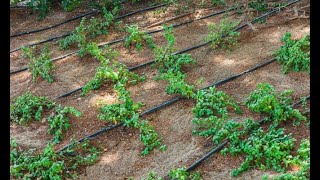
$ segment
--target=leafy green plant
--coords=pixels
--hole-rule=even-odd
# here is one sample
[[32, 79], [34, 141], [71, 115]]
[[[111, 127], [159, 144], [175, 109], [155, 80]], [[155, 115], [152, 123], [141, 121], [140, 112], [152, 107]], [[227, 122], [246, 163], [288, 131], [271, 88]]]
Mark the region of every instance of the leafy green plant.
[[50, 8], [51, 2], [50, 0], [31, 0], [27, 3], [27, 7], [28, 6], [34, 10], [34, 11], [38, 11], [39, 13], [38, 20], [41, 20], [45, 18], [48, 13]]
[[74, 179], [78, 177], [76, 172], [80, 166], [84, 166], [91, 165], [96, 161], [100, 152], [95, 148], [91, 148], [89, 149], [87, 144], [85, 143], [74, 146], [73, 149], [68, 149], [69, 152], [77, 149], [81, 149], [79, 154], [74, 157], [65, 158], [61, 153], [56, 153], [53, 148], [53, 144], [49, 143], [44, 149], [43, 151], [38, 154], [34, 154], [34, 150], [29, 150], [25, 151], [20, 147], [18, 145], [14, 139], [10, 139], [10, 175], [17, 178], [30, 179], [57, 179], [72, 178]]
[[136, 48], [139, 52], [142, 48], [143, 41], [144, 43], [145, 41], [152, 50], [155, 46], [152, 37], [148, 34], [142, 31], [140, 31], [138, 25], [132, 25], [130, 26], [126, 25], [126, 31], [131, 34], [130, 35], [124, 39], [124, 43], [125, 47], [128, 47], [133, 45], [134, 43]]
[[200, 173], [201, 172], [192, 172], [194, 173], [187, 172], [185, 167], [181, 168], [179, 168], [170, 170], [169, 175], [170, 178], [180, 180], [188, 180], [186, 179], [195, 180], [202, 180]]
[[174, 55], [173, 52], [174, 51], [173, 46], [175, 42], [175, 38], [172, 31], [172, 26], [164, 26], [164, 36], [168, 42], [167, 47], [156, 46], [154, 50], [155, 58], [155, 62], [159, 72], [156, 78], [157, 79], [165, 80], [169, 82], [169, 84], [166, 88], [167, 94], [178, 93], [187, 98], [192, 98], [194, 94], [195, 90], [195, 85], [189, 85], [186, 81], [186, 75], [181, 71], [182, 65], [191, 64], [196, 62], [191, 58], [190, 54], [178, 54]]
[[298, 120], [297, 123], [301, 121], [307, 119], [297, 110], [292, 108], [291, 103], [292, 105], [292, 101], [291, 96], [293, 92], [292, 90], [287, 90], [281, 93], [280, 94], [275, 92], [274, 87], [267, 83], [260, 83], [257, 85], [257, 89], [252, 92], [251, 92], [245, 103], [249, 109], [255, 112], [265, 113], [268, 115], [270, 119], [276, 123], [280, 121], [284, 121], [289, 119], [293, 119]]
[[14, 103], [10, 106], [10, 119], [17, 123], [21, 124], [29, 122], [34, 118], [34, 120], [39, 121], [41, 120], [43, 110], [48, 109], [50, 109], [55, 105], [53, 101], [45, 97], [37, 96], [32, 95], [30, 92], [26, 92], [26, 93], [22, 95], [17, 97], [14, 99]]
[[268, 9], [268, 3], [264, 0], [251, 0], [248, 4], [249, 7], [254, 9], [259, 12], [266, 12]]
[[83, 0], [61, 0], [61, 4], [64, 10], [67, 11], [72, 11], [76, 8], [82, 4]]
[[289, 161], [285, 162], [288, 165], [294, 166], [298, 168], [298, 171], [291, 173], [284, 173], [280, 175], [270, 178], [267, 177], [269, 176], [265, 176], [264, 175], [263, 180], [272, 179], [276, 180], [287, 179], [298, 179], [305, 180], [310, 179], [310, 141], [306, 139], [305, 139], [301, 141], [300, 147], [297, 152], [297, 155], [291, 158]]
[[54, 68], [54, 66], [50, 58], [50, 54], [49, 50], [47, 46], [45, 46], [41, 51], [41, 53], [39, 57], [36, 57], [34, 51], [35, 51], [35, 47], [30, 48], [28, 47], [24, 47], [22, 48], [23, 56], [24, 57], [29, 59], [30, 61], [28, 64], [28, 69], [32, 76], [33, 82], [35, 82], [37, 77], [39, 77], [39, 76], [46, 80], [47, 82], [52, 83], [54, 80], [53, 76], [51, 75], [52, 71]]
[[300, 39], [296, 40], [291, 39], [291, 33], [287, 32], [286, 32], [283, 37], [282, 36], [281, 40], [284, 44], [274, 53], [277, 55], [277, 59], [280, 64], [281, 64], [282, 68], [282, 69], [285, 74], [291, 71], [296, 72], [304, 71], [308, 71], [310, 75], [310, 35], [307, 35]]
[[208, 25], [209, 31], [209, 32], [206, 38], [205, 39], [206, 41], [211, 42], [211, 47], [214, 49], [220, 47], [224, 49], [230, 49], [238, 43], [240, 35], [240, 32], [234, 31], [235, 27], [240, 23], [240, 20], [235, 22], [231, 22], [227, 19], [229, 18], [222, 19], [219, 25], [217, 25], [214, 23]]
[[264, 170], [269, 169], [273, 169], [279, 172], [285, 172], [285, 166], [284, 162], [290, 159], [290, 153], [293, 148], [293, 144], [294, 140], [290, 135], [285, 135], [282, 128], [277, 129], [272, 125], [265, 133], [262, 128], [257, 128], [252, 130], [248, 138], [243, 139], [237, 135], [242, 133], [236, 133], [229, 136], [230, 146], [222, 151], [223, 155], [230, 151], [233, 156], [242, 154], [245, 155], [245, 161], [237, 169], [233, 170], [231, 174], [234, 176], [237, 176], [243, 172], [249, 169], [254, 168], [258, 168]]
[[166, 146], [161, 144], [161, 140], [158, 136], [153, 127], [146, 121], [140, 121], [138, 111], [142, 104], [140, 103], [134, 103], [130, 96], [129, 91], [125, 89], [125, 86], [121, 83], [123, 82], [119, 82], [115, 84], [115, 88], [119, 96], [119, 98], [122, 102], [110, 105], [105, 105], [99, 108], [100, 113], [98, 116], [99, 119], [113, 122], [114, 123], [123, 122], [125, 126], [132, 127], [139, 129], [140, 135], [140, 139], [143, 143], [145, 145], [145, 149], [140, 154], [144, 156], [147, 155], [151, 151], [156, 148], [158, 148], [163, 151], [166, 150]]
[[81, 115], [81, 112], [80, 112], [72, 107], [67, 107], [69, 106], [63, 107], [59, 104], [55, 109], [55, 110], [54, 114], [49, 117], [48, 120], [49, 126], [48, 133], [50, 134], [54, 134], [54, 143], [59, 143], [63, 136], [62, 135], [62, 131], [64, 130], [68, 130], [70, 127], [69, 119], [69, 115], [72, 115], [78, 117]]
[[199, 90], [194, 98], [196, 99], [196, 104], [192, 111], [194, 117], [193, 122], [196, 126], [196, 129], [192, 131], [194, 134], [207, 137], [215, 135], [226, 123], [228, 119], [228, 113], [230, 109], [234, 110], [238, 113], [242, 113], [240, 107], [236, 104], [232, 98], [222, 91], [218, 91], [215, 87], [210, 87], [209, 89]]
[[226, 4], [225, 0], [211, 0], [212, 4], [215, 5], [226, 5]]

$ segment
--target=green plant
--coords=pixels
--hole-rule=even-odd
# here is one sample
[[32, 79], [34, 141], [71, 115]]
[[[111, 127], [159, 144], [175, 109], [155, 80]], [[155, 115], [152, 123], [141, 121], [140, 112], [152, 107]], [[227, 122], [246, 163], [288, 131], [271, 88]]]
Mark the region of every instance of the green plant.
[[292, 108], [291, 103], [292, 105], [292, 101], [291, 96], [293, 92], [292, 90], [287, 90], [281, 93], [280, 94], [275, 92], [274, 87], [267, 83], [259, 83], [257, 86], [258, 89], [251, 92], [245, 103], [249, 109], [255, 112], [265, 113], [270, 116], [269, 117], [273, 121], [276, 123], [290, 119], [298, 120], [297, 123], [299, 123], [299, 121], [306, 120], [306, 116], [305, 118], [298, 110]]
[[38, 21], [39, 20], [41, 20], [45, 18], [45, 17], [48, 13], [50, 8], [51, 2], [50, 0], [31, 0], [27, 3], [27, 7], [28, 6], [34, 10], [35, 11], [39, 11]]
[[[192, 111], [194, 117], [193, 122], [196, 126], [196, 129], [192, 131], [195, 134], [206, 137], [213, 136], [225, 125], [228, 119], [228, 113], [230, 109], [234, 109], [237, 113], [241, 113], [240, 107], [236, 104], [232, 98], [222, 91], [218, 91], [215, 87], [211, 87], [208, 89], [198, 91], [194, 98], [196, 99], [196, 104]], [[217, 143], [220, 143], [215, 139], [213, 140]]]
[[308, 71], [310, 75], [310, 35], [307, 35], [300, 39], [296, 40], [291, 39], [291, 33], [287, 32], [286, 32], [283, 37], [282, 36], [281, 40], [284, 44], [274, 53], [277, 55], [277, 59], [280, 64], [281, 64], [283, 72], [286, 74], [290, 71], [297, 72], [304, 71]]
[[234, 31], [235, 27], [240, 23], [240, 20], [235, 22], [230, 22], [227, 17], [226, 19], [221, 20], [219, 25], [217, 25], [214, 23], [208, 25], [209, 31], [209, 33], [205, 39], [206, 41], [211, 42], [211, 46], [214, 50], [215, 49], [218, 47], [220, 47], [224, 49], [231, 49], [231, 47], [237, 45], [240, 36], [240, 32]]
[[72, 107], [67, 107], [69, 106], [63, 107], [59, 104], [55, 109], [55, 110], [54, 114], [49, 117], [48, 120], [49, 126], [48, 133], [50, 134], [54, 134], [54, 143], [59, 143], [63, 136], [62, 137], [62, 132], [63, 130], [67, 130], [70, 128], [69, 117], [67, 116], [72, 115], [78, 117], [81, 115], [81, 112], [80, 112]]
[[266, 1], [264, 0], [251, 0], [248, 4], [249, 7], [254, 9], [259, 12], [266, 12], [268, 9], [268, 5]]
[[143, 41], [144, 43], [145, 41], [152, 50], [155, 46], [152, 37], [148, 34], [142, 31], [140, 31], [138, 25], [132, 25], [130, 26], [126, 25], [126, 31], [131, 34], [130, 35], [124, 39], [124, 44], [127, 48], [128, 47], [134, 44], [135, 44], [137, 50], [140, 51], [142, 48]]
[[226, 4], [225, 0], [211, 0], [212, 4], [215, 5], [224, 5], [222, 6], [226, 5]]
[[89, 149], [87, 143], [78, 144], [73, 147], [68, 149], [69, 152], [78, 149], [79, 154], [74, 157], [65, 158], [61, 153], [56, 153], [53, 148], [53, 144], [49, 143], [44, 149], [43, 151], [38, 154], [34, 154], [34, 150], [30, 150], [26, 151], [19, 147], [14, 139], [10, 139], [10, 175], [17, 178], [30, 179], [54, 179], [77, 178], [76, 170], [81, 166], [92, 165], [97, 159], [100, 152], [95, 148], [91, 148]]
[[67, 11], [72, 11], [79, 6], [80, 6], [83, 1], [84, 0], [61, 0], [61, 4], [64, 10]]
[[[305, 139], [301, 141], [300, 147], [297, 152], [297, 155], [293, 157], [288, 161], [284, 162], [288, 165], [294, 166], [298, 168], [298, 171], [296, 171], [292, 173], [284, 173], [280, 175], [270, 178], [271, 179], [279, 180], [284, 179], [294, 179], [305, 180], [310, 179], [310, 141], [306, 139]], [[268, 176], [264, 176], [263, 179], [265, 180], [269, 179]]]
[[234, 133], [229, 136], [230, 146], [222, 151], [222, 154], [229, 152], [234, 156], [237, 156], [242, 154], [245, 155], [245, 161], [236, 169], [232, 171], [232, 176], [237, 176], [243, 172], [249, 169], [254, 168], [258, 168], [264, 170], [269, 169], [273, 169], [279, 172], [284, 172], [285, 170], [284, 166], [285, 166], [284, 162], [290, 159], [290, 153], [293, 148], [294, 139], [291, 138], [291, 135], [285, 135], [282, 128], [278, 129], [273, 126], [271, 126], [265, 133], [262, 128], [256, 128], [252, 130], [248, 138], [244, 138], [240, 135], [246, 135], [246, 133]]
[[138, 111], [142, 104], [140, 103], [134, 103], [130, 96], [129, 91], [125, 89], [125, 87], [121, 82], [117, 82], [114, 87], [117, 92], [122, 103], [118, 103], [110, 105], [104, 105], [99, 108], [100, 113], [98, 116], [99, 119], [109, 121], [115, 123], [119, 122], [123, 122], [125, 126], [132, 127], [139, 129], [140, 135], [140, 139], [143, 143], [145, 145], [145, 149], [140, 154], [144, 156], [146, 155], [155, 148], [159, 148], [161, 150], [166, 150], [166, 146], [161, 144], [161, 140], [158, 136], [153, 127], [149, 125], [148, 121], [139, 121], [139, 115]]
[[14, 99], [14, 103], [10, 106], [10, 119], [17, 123], [21, 124], [29, 122], [33, 117], [36, 121], [40, 121], [42, 117], [42, 111], [46, 109], [50, 109], [55, 105], [53, 101], [45, 97], [37, 96], [32, 95], [30, 92], [27, 92], [22, 95], [17, 97]]
[[159, 72], [156, 78], [157, 79], [165, 80], [169, 82], [169, 84], [166, 88], [167, 94], [178, 93], [185, 97], [190, 98], [194, 96], [195, 89], [195, 85], [189, 85], [186, 81], [186, 75], [182, 71], [182, 65], [191, 64], [196, 62], [191, 58], [190, 54], [178, 54], [174, 55], [173, 52], [174, 51], [173, 46], [175, 42], [175, 38], [172, 31], [172, 26], [164, 26], [164, 36], [168, 42], [167, 47], [156, 46], [154, 50], [155, 58], [155, 62]]
[[52, 75], [51, 74], [51, 73], [54, 68], [54, 66], [50, 58], [50, 54], [49, 50], [47, 46], [45, 46], [41, 51], [41, 53], [39, 57], [36, 57], [34, 51], [35, 51], [35, 47], [30, 48], [28, 47], [24, 47], [22, 48], [23, 56], [24, 57], [29, 59], [28, 68], [32, 76], [33, 82], [35, 82], [37, 77], [39, 77], [39, 76], [46, 80], [47, 82], [52, 83], [54, 80]]
[[202, 179], [200, 173], [201, 172], [192, 172], [194, 173], [187, 172], [185, 167], [181, 168], [173, 169], [171, 169], [169, 173], [169, 177], [172, 179], [183, 180], [200, 180]]

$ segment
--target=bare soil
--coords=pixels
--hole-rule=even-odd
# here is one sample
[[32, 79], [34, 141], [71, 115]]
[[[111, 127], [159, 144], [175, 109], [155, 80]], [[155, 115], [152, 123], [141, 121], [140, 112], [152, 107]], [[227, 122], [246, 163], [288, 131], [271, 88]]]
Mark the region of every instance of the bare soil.
[[[156, 150], [146, 157], [139, 156], [144, 145], [139, 141], [139, 134], [137, 130], [121, 127], [101, 135], [92, 141], [94, 145], [101, 148], [103, 152], [98, 162], [94, 165], [86, 168], [80, 179], [124, 179], [130, 177], [137, 179], [147, 176], [148, 172], [153, 171], [164, 177], [173, 168], [191, 165], [195, 160], [203, 155], [213, 147], [210, 140], [203, 137], [193, 136], [191, 132], [193, 128], [191, 110], [195, 104], [192, 100], [182, 100], [174, 104], [142, 118], [149, 119], [163, 141], [168, 147], [167, 151], [163, 152]], [[241, 31], [241, 39], [238, 47], [231, 51], [221, 50], [213, 50], [209, 45], [189, 52], [195, 60], [196, 64], [184, 67], [188, 82], [195, 84], [203, 77], [203, 83], [196, 85], [200, 88], [208, 85], [255, 66], [272, 58], [272, 53], [282, 45], [280, 39], [286, 31], [291, 32], [294, 38], [299, 38], [309, 33], [310, 29], [309, 19], [297, 19], [285, 22], [292, 17], [293, 12], [282, 12], [267, 19], [266, 23], [254, 25], [255, 29], [246, 28]], [[10, 76], [10, 96], [11, 100], [29, 90], [35, 94], [52, 98], [56, 96], [82, 86], [94, 76], [96, 69], [99, 65], [98, 61], [88, 56], [81, 58], [75, 55], [53, 63], [56, 67], [54, 71], [55, 82], [51, 84], [39, 79], [36, 83], [32, 82], [30, 73], [26, 71]], [[239, 103], [243, 102], [250, 92], [256, 88], [258, 82], [267, 82], [274, 86], [277, 91], [282, 91], [288, 89], [294, 89], [294, 100], [298, 101], [300, 97], [308, 95], [310, 91], [310, 77], [308, 73], [295, 73], [283, 74], [279, 63], [275, 62], [262, 68], [223, 85], [217, 88], [232, 96]], [[77, 93], [55, 101], [65, 106], [72, 106], [82, 112], [82, 116], [78, 118], [71, 118], [71, 127], [64, 135], [63, 141], [56, 146], [57, 149], [69, 143], [70, 138], [79, 139], [109, 124], [97, 119], [98, 111], [101, 102], [112, 104], [118, 100], [111, 83], [82, 97]], [[133, 100], [144, 104], [142, 111], [149, 109], [173, 97], [165, 92], [166, 82], [153, 80], [158, 71], [148, 66], [135, 71], [137, 74], [146, 74], [146, 81], [129, 87]], [[18, 143], [26, 147], [42, 149], [52, 138], [47, 132], [47, 124], [44, 119], [43, 122], [32, 123], [28, 126], [21, 126], [12, 123], [10, 127], [10, 136], [16, 138]], [[202, 43], [208, 31], [207, 25], [214, 22], [218, 23], [225, 15], [219, 15], [173, 29], [176, 39], [175, 49], [179, 50]], [[197, 168], [202, 174], [204, 179], [233, 179], [230, 174], [231, 170], [239, 166], [245, 157], [224, 156], [217, 154], [207, 160]], [[35, 21], [35, 15], [21, 16], [21, 12], [11, 11], [11, 33], [48, 25], [84, 12], [85, 7], [74, 12], [69, 13], [58, 10], [52, 11], [42, 23]], [[176, 8], [170, 8], [163, 12], [155, 10], [137, 14], [122, 20], [124, 24], [138, 24], [143, 30], [160, 29], [160, 25], [149, 29], [143, 28], [156, 22], [175, 16]], [[122, 43], [110, 46], [120, 52], [119, 61], [130, 67], [153, 59], [153, 52], [145, 47], [139, 52], [133, 48], [125, 48]], [[11, 38], [11, 48], [15, 48], [28, 43], [72, 30], [80, 21], [76, 21], [51, 30], [15, 38]], [[298, 144], [303, 138], [309, 138], [309, 128], [304, 125], [296, 127], [288, 123], [283, 125], [286, 132], [292, 133]], [[196, 17], [200, 14], [208, 14], [223, 8], [219, 7], [209, 10], [205, 10], [209, 7], [196, 7], [194, 14], [167, 23], [179, 23]], [[272, 171], [251, 170], [242, 174], [236, 179], [261, 179], [263, 174], [276, 174]], [[10, 69], [17, 69], [28, 64], [27, 60], [19, 57], [22, 52], [11, 53], [10, 64]], [[116, 39], [127, 34], [114, 28], [107, 35], [96, 38], [97, 42], [104, 42]], [[242, 106], [244, 112], [242, 116], [234, 114], [232, 118], [242, 121], [248, 117], [259, 121], [260, 115], [251, 112]], [[77, 49], [62, 51], [53, 43], [48, 43], [49, 47], [53, 52], [52, 56], [56, 57]], [[160, 32], [153, 35], [156, 44], [165, 45], [166, 41]], [[129, 12], [147, 5], [146, 3], [139, 6], [133, 5], [127, 5], [123, 12]], [[229, 19], [235, 20], [240, 19], [240, 15], [232, 14]], [[310, 1], [303, 1], [296, 6], [303, 6]]]

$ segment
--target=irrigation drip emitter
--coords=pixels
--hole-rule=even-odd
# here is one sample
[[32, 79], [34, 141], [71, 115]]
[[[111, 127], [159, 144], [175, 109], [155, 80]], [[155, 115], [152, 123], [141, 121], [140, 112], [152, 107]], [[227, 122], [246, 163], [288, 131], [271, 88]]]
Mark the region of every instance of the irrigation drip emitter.
[[[71, 34], [73, 32], [69, 32], [67, 33], [62, 35], [49, 38], [45, 40], [30, 44], [22, 46], [18, 48], [11, 50], [10, 53], [17, 51], [23, 48], [24, 47], [34, 46], [37, 45], [52, 41], [58, 39], [65, 37]], [[119, 16], [114, 19], [114, 20], [118, 20], [135, 14], [143, 12], [154, 9], [167, 5], [165, 4], [161, 4], [159, 5], [158, 5], [150, 7], [145, 8], [135, 11]]]
[[[188, 21], [173, 25], [173, 28], [175, 28], [192, 23], [193, 22], [201, 20], [217, 15], [233, 10], [234, 9], [238, 7], [233, 7], [228, 9], [215, 12], [197, 19], [189, 20]], [[110, 45], [118, 43], [122, 41], [127, 37], [125, 35], [125, 37], [115, 40], [103, 43], [101, 43], [97, 46], [99, 47], [107, 45]], [[55, 61], [60, 60], [67, 57], [78, 53], [80, 51], [78, 50], [77, 50], [70, 53], [57, 57], [53, 59], [51, 59], [51, 61]], [[23, 67], [23, 68], [16, 70], [10, 71], [10, 74], [15, 74], [24, 71], [28, 69], [27, 67]], [[148, 34], [152, 34], [160, 32], [164, 30], [164, 28], [159, 28], [161, 29], [149, 31], [145, 32]]]
[[[198, 45], [178, 51], [178, 52], [173, 53], [175, 56], [175, 54], [179, 54], [196, 49], [209, 44], [211, 41], [203, 43], [199, 45]], [[56, 97], [53, 99], [57, 99], [68, 96], [72, 94], [81, 90], [85, 86], [82, 86], [78, 88], [63, 94]], [[145, 63], [139, 64], [139, 65], [128, 68], [129, 71], [135, 70], [151, 64], [154, 63], [154, 60], [150, 60], [152, 61], [148, 61]], [[270, 15], [276, 12], [279, 12], [280, 10], [279, 11], [275, 10], [273, 10], [269, 12], [257, 18], [256, 18], [251, 22], [252, 24], [263, 18], [265, 18]], [[243, 24], [245, 25], [242, 25], [237, 28], [234, 29], [237, 30], [237, 31], [243, 29], [248, 24]], [[288, 6], [301, 0], [295, 0], [295, 1], [290, 3], [285, 6], [284, 7]], [[273, 58], [270, 62], [265, 62], [267, 63], [271, 63], [271, 61], [273, 62], [277, 59]], [[232, 78], [237, 78], [235, 77], [229, 77]]]
[[62, 25], [76, 20], [86, 16], [93, 15], [99, 12], [97, 11], [99, 10], [93, 10], [89, 12], [87, 12], [85, 13], [74, 17], [59, 23], [45, 27], [37, 29], [25, 31], [26, 32], [20, 32], [9, 36], [11, 37], [9, 38], [21, 36], [23, 35], [35, 33], [51, 29]]
[[[263, 67], [271, 63], [276, 61], [276, 59], [274, 57], [273, 59], [249, 69], [238, 74], [232, 76], [225, 79], [212, 84], [205, 87], [199, 90], [207, 89], [210, 87], [216, 87], [233, 80], [248, 73]], [[158, 105], [145, 111], [138, 115], [140, 116], [140, 117], [145, 115], [150, 114], [160, 109], [164, 108], [177, 102], [185, 98], [181, 97], [182, 96], [177, 96]], [[125, 123], [119, 123], [117, 124], [105, 127], [95, 132], [94, 133], [84, 137], [77, 141], [75, 142], [83, 142], [83, 141], [92, 139], [100, 135], [101, 134], [114, 129], [123, 125]], [[69, 144], [65, 146], [58, 150], [58, 152], [63, 151], [69, 147], [73, 145], [74, 144]], [[58, 98], [53, 98], [56, 99]]]
[[[224, 146], [228, 143], [228, 140], [225, 139], [223, 142], [215, 147], [202, 157], [197, 160], [185, 170], [188, 171], [188, 172], [193, 170], [197, 167], [204, 161], [213, 155], [221, 151]], [[292, 105], [290, 106], [293, 107], [294, 107], [302, 103], [302, 100], [299, 100], [299, 101]], [[262, 125], [265, 121], [263, 120], [258, 121], [259, 124]], [[306, 100], [309, 100], [310, 96], [310, 95], [306, 97], [305, 96]]]

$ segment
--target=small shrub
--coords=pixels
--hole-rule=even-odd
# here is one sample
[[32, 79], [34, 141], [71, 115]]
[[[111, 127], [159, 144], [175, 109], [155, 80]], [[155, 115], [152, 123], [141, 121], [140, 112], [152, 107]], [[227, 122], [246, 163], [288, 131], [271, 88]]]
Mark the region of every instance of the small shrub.
[[128, 47], [133, 45], [134, 43], [136, 48], [139, 52], [142, 48], [142, 45], [145, 41], [152, 50], [155, 46], [152, 37], [148, 34], [142, 31], [140, 31], [138, 26], [136, 25], [127, 26], [129, 25], [126, 26], [126, 31], [131, 34], [129, 36], [125, 38], [124, 43], [125, 47]]
[[36, 57], [34, 52], [35, 48], [34, 47], [32, 48], [26, 47], [22, 48], [23, 53], [23, 57], [27, 58], [31, 61], [28, 63], [28, 67], [30, 74], [31, 72], [33, 82], [35, 82], [37, 78], [39, 76], [47, 81], [47, 82], [52, 83], [54, 80], [53, 76], [51, 75], [52, 71], [54, 68], [54, 66], [50, 58], [50, 54], [49, 50], [47, 46], [45, 46], [41, 51], [41, 53], [39, 57]]
[[72, 115], [78, 117], [81, 115], [81, 112], [80, 112], [72, 107], [63, 107], [59, 104], [55, 109], [55, 110], [54, 114], [49, 117], [48, 120], [49, 126], [48, 133], [50, 134], [54, 134], [54, 143], [59, 143], [63, 136], [62, 137], [62, 132], [63, 130], [67, 130], [70, 128], [69, 117], [67, 116]]
[[237, 45], [240, 35], [240, 32], [234, 31], [235, 27], [240, 23], [240, 20], [236, 22], [233, 23], [231, 22], [226, 18], [222, 20], [219, 25], [217, 25], [213, 23], [208, 25], [209, 31], [209, 33], [205, 39], [206, 41], [211, 42], [211, 47], [214, 49], [220, 47], [224, 49], [230, 49], [234, 46]]
[[50, 109], [55, 105], [53, 101], [45, 97], [37, 96], [32, 95], [30, 92], [26, 92], [26, 93], [14, 99], [14, 103], [10, 106], [10, 119], [17, 123], [22, 124], [29, 122], [34, 118], [34, 120], [39, 121], [41, 120], [43, 110], [48, 109]]
[[307, 35], [302, 38], [298, 40], [292, 40], [291, 37], [291, 33], [286, 32], [282, 38], [281, 37], [281, 41], [285, 44], [283, 45], [282, 45], [280, 49], [275, 52], [276, 53], [278, 62], [282, 65], [282, 69], [285, 74], [291, 71], [296, 72], [304, 71], [308, 71], [310, 75], [310, 37], [311, 36]]

